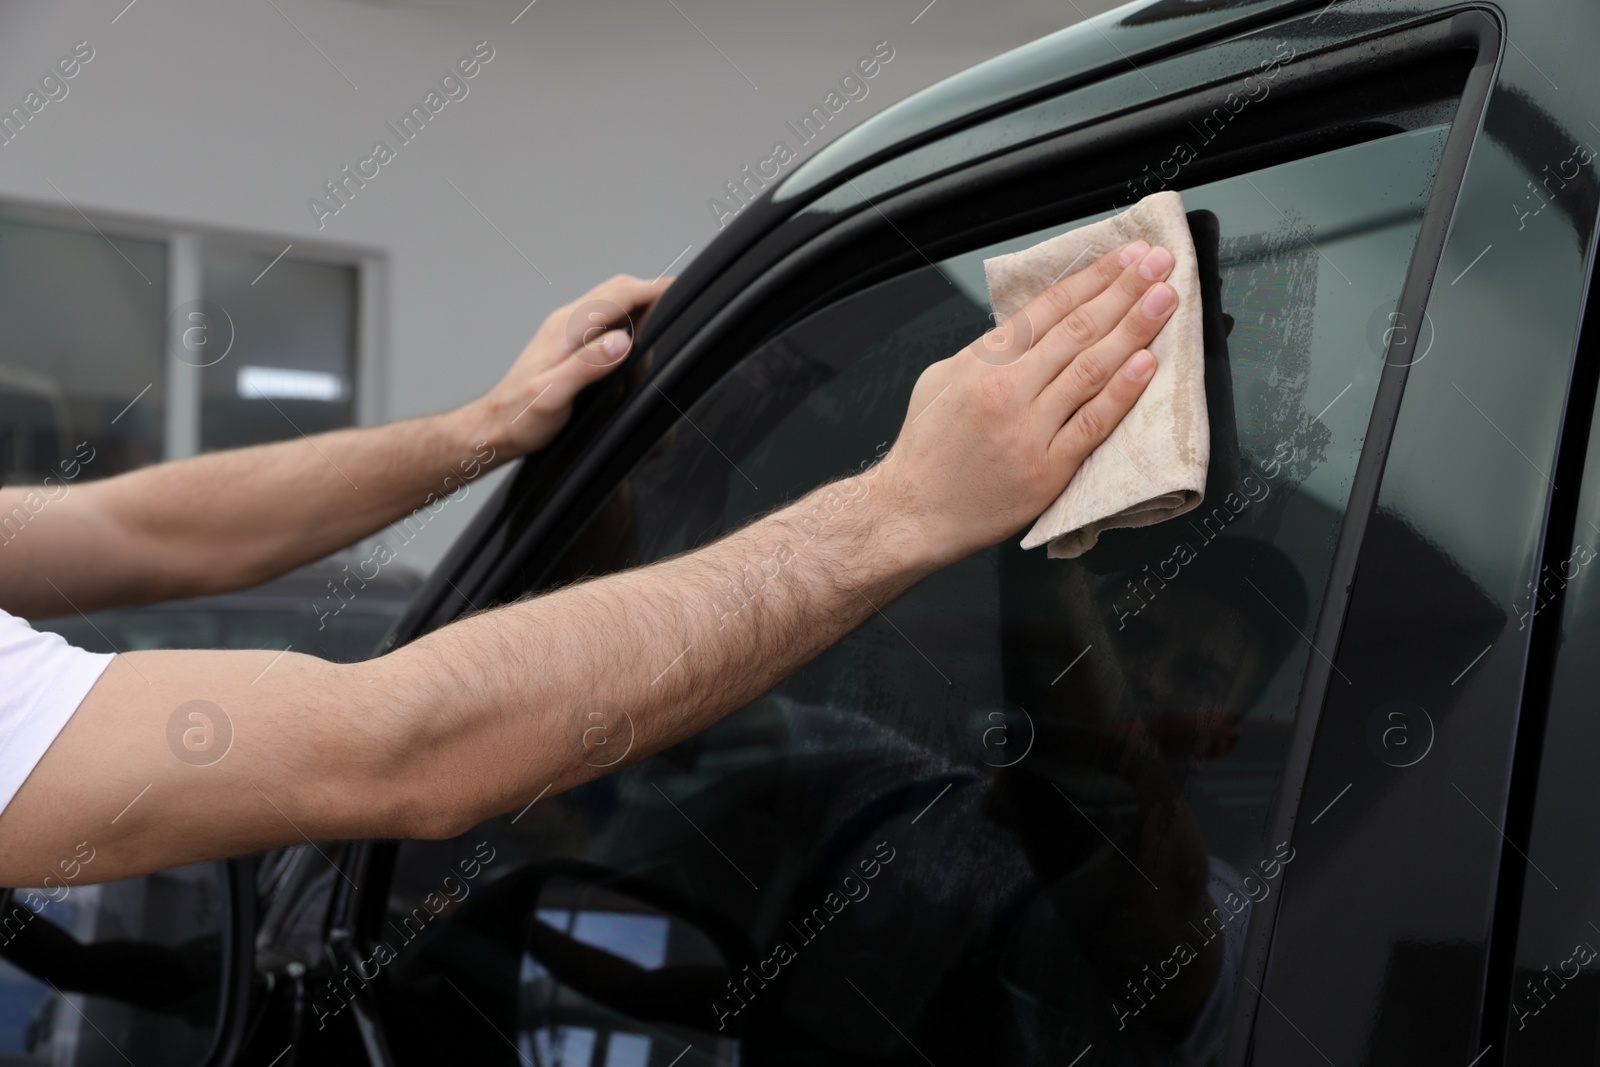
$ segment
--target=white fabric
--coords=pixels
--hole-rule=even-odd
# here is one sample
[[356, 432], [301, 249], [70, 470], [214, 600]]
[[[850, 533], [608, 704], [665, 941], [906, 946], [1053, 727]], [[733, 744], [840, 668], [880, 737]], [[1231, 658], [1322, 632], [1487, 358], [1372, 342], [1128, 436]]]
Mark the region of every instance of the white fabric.
[[35, 631], [27, 622], [0, 610], [0, 812], [4, 811], [72, 714], [115, 656], [92, 653], [68, 644], [59, 634]]
[[1176, 264], [1168, 280], [1180, 296], [1178, 308], [1148, 347], [1158, 363], [1156, 373], [1128, 415], [1084, 462], [1056, 501], [1041, 515], [1020, 544], [1026, 550], [1046, 543], [1049, 558], [1074, 558], [1089, 550], [1105, 529], [1143, 527], [1184, 514], [1202, 502], [1211, 450], [1205, 390], [1203, 320], [1197, 257], [1180, 194], [1169, 190], [1149, 195], [1118, 215], [1056, 236], [1025, 250], [983, 261], [993, 308], [1002, 323], [1070, 270], [1080, 269], [1135, 238], [1171, 250]]

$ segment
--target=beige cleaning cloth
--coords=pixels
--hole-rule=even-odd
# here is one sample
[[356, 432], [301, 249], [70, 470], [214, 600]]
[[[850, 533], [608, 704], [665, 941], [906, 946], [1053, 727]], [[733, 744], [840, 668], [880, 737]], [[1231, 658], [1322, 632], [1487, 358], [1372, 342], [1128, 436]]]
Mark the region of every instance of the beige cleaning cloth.
[[1066, 272], [1080, 270], [1121, 245], [1140, 239], [1172, 251], [1176, 263], [1168, 280], [1179, 296], [1179, 307], [1149, 346], [1158, 369], [1133, 409], [1082, 465], [1059, 498], [1042, 514], [1021, 542], [1024, 550], [1048, 543], [1049, 558], [1074, 558], [1091, 549], [1103, 529], [1142, 527], [1182, 515], [1200, 503], [1206, 482], [1210, 445], [1204, 382], [1202, 308], [1196, 253], [1180, 195], [1172, 190], [1151, 194], [1110, 219], [1058, 235], [1028, 249], [984, 261], [992, 308], [1002, 323]]

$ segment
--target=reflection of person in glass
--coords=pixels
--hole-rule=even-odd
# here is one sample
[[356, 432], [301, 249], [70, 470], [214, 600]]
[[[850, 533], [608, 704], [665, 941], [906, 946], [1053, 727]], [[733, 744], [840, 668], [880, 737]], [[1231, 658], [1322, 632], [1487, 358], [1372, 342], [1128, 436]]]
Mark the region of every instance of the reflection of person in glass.
[[[30, 892], [5, 902], [6, 936], [0, 939], [0, 958], [23, 972], [50, 983], [59, 991], [107, 998], [150, 1011], [181, 1018], [203, 1035], [215, 1025], [222, 960], [221, 935], [213, 931], [172, 946], [127, 938], [85, 943], [52, 920], [54, 905]], [[36, 1015], [25, 1042], [30, 1050], [43, 1044], [50, 1030], [50, 1017]], [[52, 997], [41, 1000], [40, 1009], [54, 1012], [60, 1007]]]
[[[1230, 753], [1262, 744], [1269, 731], [1245, 718], [1292, 651], [1307, 610], [1302, 580], [1280, 549], [1230, 532], [1202, 545], [1183, 571], [1146, 596], [1146, 606], [1120, 629], [1113, 596], [1155, 547], [1068, 562], [1007, 548], [999, 553], [1006, 696], [1029, 709], [1034, 734], [1018, 718], [1007, 726], [1015, 751], [975, 753], [970, 765], [886, 725], [871, 706], [804, 704], [786, 695], [749, 713], [780, 722], [789, 750], [828, 754], [782, 775], [759, 767], [773, 795], [757, 782], [729, 780], [740, 801], [701, 809], [727, 813], [773, 804], [785, 833], [814, 845], [805, 875], [786, 891], [772, 927], [727, 910], [724, 898], [698, 898], [671, 912], [703, 933], [731, 918], [744, 947], [723, 952], [724, 969], [672, 959], [655, 971], [536, 922], [543, 861], [483, 888], [414, 960], [397, 963], [398, 988], [435, 1010], [473, 1010], [453, 1000], [434, 1003], [428, 976], [443, 970], [493, 1017], [548, 1033], [573, 1021], [557, 1009], [514, 1000], [524, 950], [561, 983], [626, 1018], [736, 1039], [749, 1063], [781, 1051], [819, 1063], [897, 1035], [823, 1028], [858, 996], [838, 976], [891, 969], [895, 1001], [878, 999], [918, 1046], [1019, 1063], [1067, 1063], [1090, 1042], [1113, 1063], [1202, 1064], [1227, 1029], [1250, 907], [1274, 892], [1293, 853], [1266, 842], [1251, 819], [1230, 819], [1200, 788], [1201, 781], [1246, 779]], [[901, 851], [891, 878], [842, 910], [812, 944], [793, 928], [854, 863], [882, 840]], [[658, 869], [632, 833], [610, 837], [587, 853], [595, 882], [615, 890], [625, 871]], [[786, 941], [799, 955], [738, 1002], [727, 988]], [[1151, 529], [1149, 543], [1170, 552], [1171, 525]], [[1063, 664], [1089, 645], [1093, 650], [1052, 686]], [[731, 831], [711, 821], [702, 825], [715, 838]]]
[[1089, 646], [1099, 650], [1056, 687], [1044, 686], [1032, 702], [1037, 738], [1029, 757], [1003, 773], [991, 799], [991, 813], [1016, 834], [1045, 893], [1026, 910], [1003, 965], [1003, 980], [1040, 1051], [1074, 1042], [1117, 1048], [1127, 1063], [1200, 1064], [1217, 1049], [1228, 1025], [1252, 902], [1265, 901], [1294, 853], [1286, 845], [1260, 844], [1258, 826], [1246, 833], [1257, 841], [1254, 854], [1220, 856], [1208, 833], [1229, 816], [1206, 797], [1198, 778], [1234, 750], [1241, 737], [1240, 723], [1293, 647], [1307, 607], [1304, 586], [1289, 558], [1271, 545], [1241, 537], [1223, 537], [1205, 545], [1178, 575], [1155, 590], [1135, 619], [1103, 614], [1128, 575], [1096, 576], [1085, 567], [1050, 560], [1039, 608], [1049, 605], [1065, 634], [1054, 634], [1056, 649]]
[[[1230, 534], [1210, 542], [1121, 629], [1110, 602], [1137, 565], [1105, 575], [1090, 570], [1097, 557], [1074, 563], [1009, 549], [1000, 553], [1007, 697], [1030, 710], [1031, 736], [1020, 716], [1006, 726], [1022, 757], [985, 750], [979, 758], [999, 772], [961, 763], [898, 732], [858, 710], [795, 703], [782, 712], [790, 746], [827, 745], [829, 760], [783, 785], [785, 828], [816, 845], [811, 867], [779, 911], [785, 920], [804, 915], [857, 857], [881, 839], [904, 845], [893, 880], [840, 913], [813, 947], [782, 921], [749, 953], [729, 953], [729, 976], [637, 972], [591, 948], [559, 944], [547, 933], [530, 946], [548, 968], [624, 1015], [737, 1035], [751, 1063], [777, 1051], [811, 1050], [815, 1057], [875, 1049], [896, 1034], [817, 1029], [848, 1014], [854, 993], [838, 976], [886, 969], [891, 998], [877, 1001], [919, 1047], [1020, 1063], [1067, 1063], [1092, 1042], [1098, 1062], [1182, 1067], [1204, 1063], [1224, 1040], [1252, 908], [1277, 889], [1294, 852], [1263, 838], [1254, 816], [1233, 817], [1207, 795], [1207, 785], [1234, 800], [1273, 731], [1247, 717], [1294, 649], [1307, 612], [1304, 584], [1287, 555], [1269, 544]], [[722, 981], [784, 939], [804, 948], [773, 985], [726, 1018], [715, 1007], [734, 1004]], [[1093, 650], [1053, 686], [1062, 665], [1087, 645]], [[822, 825], [796, 831], [800, 808], [816, 814]], [[1228, 759], [1243, 744], [1252, 762]], [[797, 807], [795, 789], [815, 801]]]

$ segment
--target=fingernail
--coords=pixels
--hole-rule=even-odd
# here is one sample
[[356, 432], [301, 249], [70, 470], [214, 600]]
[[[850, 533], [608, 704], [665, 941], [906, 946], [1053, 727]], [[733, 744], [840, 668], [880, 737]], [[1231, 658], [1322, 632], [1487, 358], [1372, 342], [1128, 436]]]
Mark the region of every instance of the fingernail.
[[1126, 266], [1131, 264], [1144, 255], [1149, 248], [1148, 243], [1142, 240], [1138, 240], [1124, 247], [1119, 254], [1119, 261], [1121, 265]]
[[1140, 266], [1139, 273], [1147, 279], [1154, 280], [1164, 277], [1173, 266], [1174, 259], [1170, 251], [1161, 247], [1157, 247], [1146, 256]]
[[631, 344], [631, 336], [624, 331], [617, 330], [607, 333], [602, 340], [602, 345], [607, 356], [612, 359], [619, 359], [627, 353]]
[[1156, 318], [1165, 314], [1175, 302], [1176, 294], [1172, 287], [1164, 283], [1158, 283], [1149, 290], [1144, 299], [1142, 311], [1147, 317]]
[[1125, 366], [1123, 373], [1128, 380], [1136, 382], [1144, 381], [1151, 376], [1155, 367], [1155, 360], [1152, 354], [1147, 350], [1141, 350], [1133, 355]]

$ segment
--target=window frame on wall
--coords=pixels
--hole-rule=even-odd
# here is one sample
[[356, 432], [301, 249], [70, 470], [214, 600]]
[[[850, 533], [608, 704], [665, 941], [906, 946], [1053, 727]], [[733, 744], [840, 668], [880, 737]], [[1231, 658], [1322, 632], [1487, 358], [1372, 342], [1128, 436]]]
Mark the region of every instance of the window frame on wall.
[[181, 459], [202, 452], [202, 369], [193, 358], [179, 358], [194, 348], [185, 344], [184, 330], [192, 324], [179, 311], [181, 306], [205, 301], [203, 279], [208, 249], [262, 257], [263, 266], [280, 266], [282, 259], [342, 267], [354, 271], [353, 343], [350, 354], [351, 426], [377, 425], [389, 418], [385, 325], [387, 257], [370, 247], [184, 223], [156, 221], [74, 202], [64, 205], [0, 198], [0, 220], [102, 238], [115, 249], [119, 237], [161, 243], [166, 249], [166, 275], [146, 280], [160, 290], [166, 323], [162, 387], [164, 404], [159, 460]]
[[5, 412], [0, 417], [0, 434], [7, 438], [0, 458], [7, 481], [47, 485], [112, 474], [159, 460], [165, 411], [164, 290], [158, 283], [165, 273], [168, 248], [164, 241], [123, 237], [114, 249], [93, 231], [65, 229], [12, 217], [0, 222], [0, 320], [5, 326], [0, 342]]

